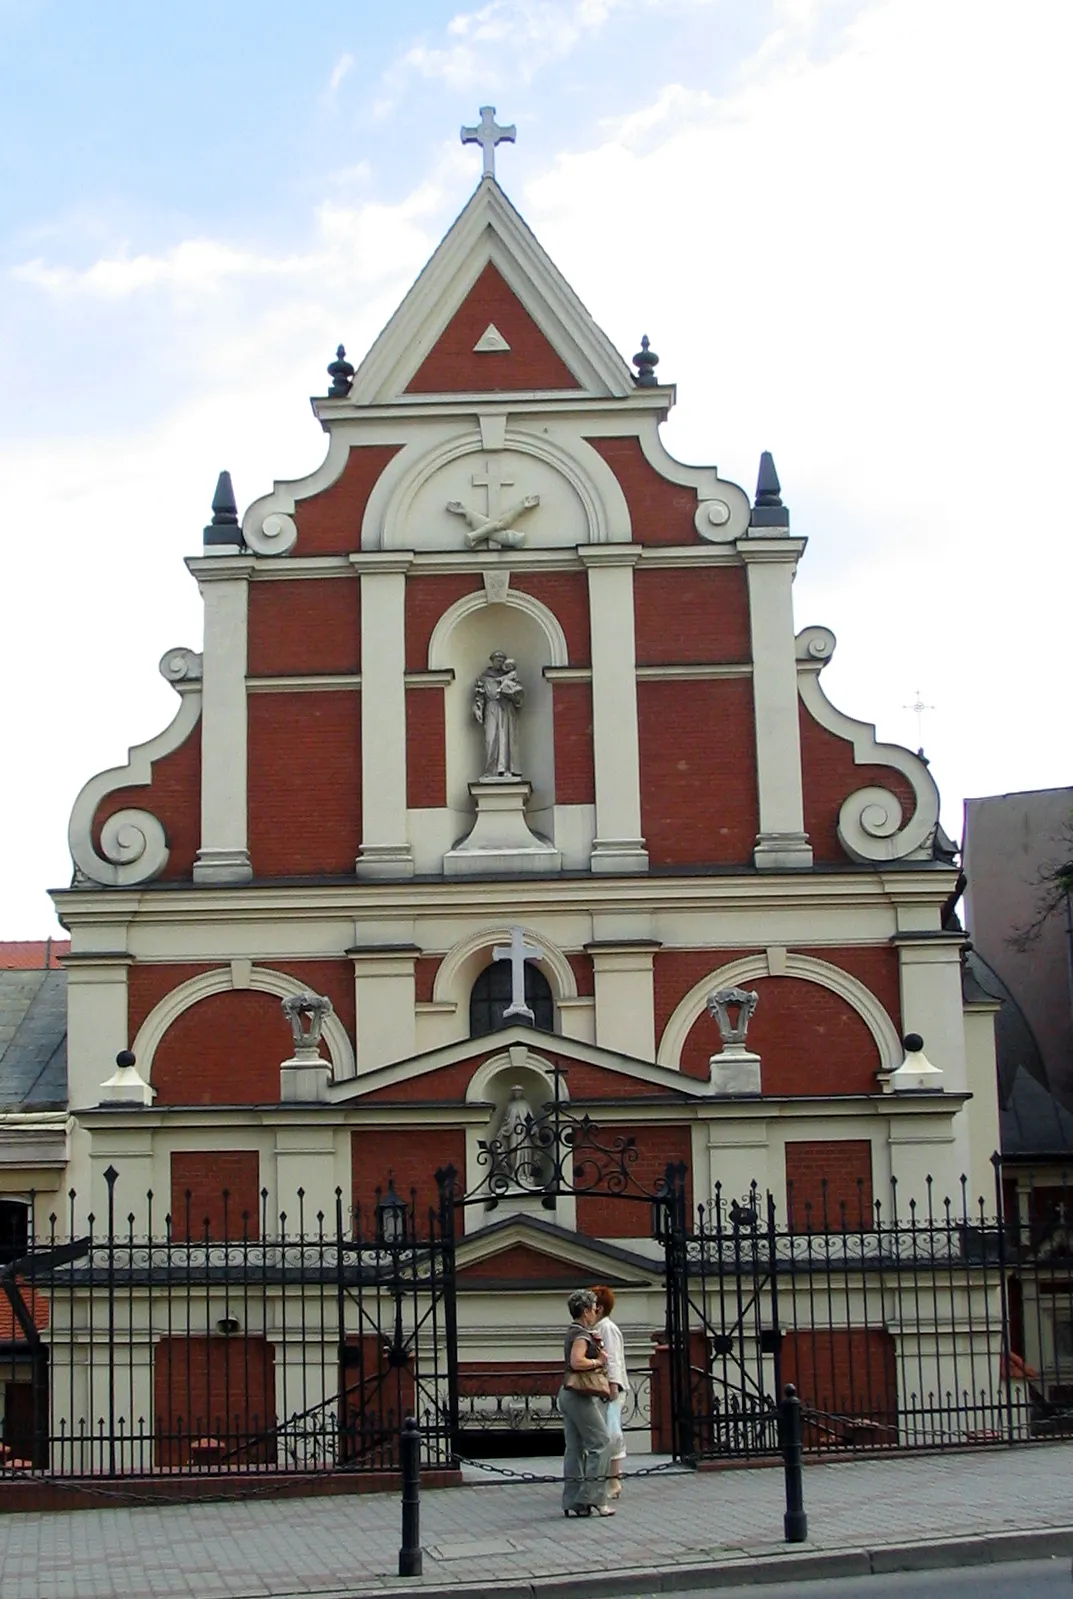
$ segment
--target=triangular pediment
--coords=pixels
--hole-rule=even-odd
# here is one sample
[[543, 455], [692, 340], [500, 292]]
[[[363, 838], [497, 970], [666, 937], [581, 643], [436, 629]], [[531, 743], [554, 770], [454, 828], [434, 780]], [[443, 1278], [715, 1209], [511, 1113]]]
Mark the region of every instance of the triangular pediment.
[[456, 1255], [456, 1274], [460, 1290], [518, 1290], [540, 1288], [559, 1291], [604, 1282], [615, 1288], [648, 1286], [660, 1280], [663, 1262], [655, 1257], [649, 1260], [633, 1251], [619, 1248], [530, 1216], [510, 1216], [471, 1233], [459, 1242]]
[[519, 1025], [477, 1038], [468, 1038], [329, 1085], [331, 1103], [406, 1104], [457, 1104], [474, 1100], [470, 1085], [481, 1065], [493, 1058], [523, 1059], [530, 1054], [538, 1070], [543, 1062], [564, 1071], [570, 1099], [580, 1102], [636, 1106], [639, 1111], [646, 1104], [703, 1100], [711, 1096], [711, 1084], [671, 1068], [577, 1040]]
[[[348, 400], [358, 407], [438, 394], [581, 391], [599, 397], [624, 397], [635, 392], [633, 375], [617, 350], [590, 315], [493, 179], [483, 180], [356, 371]], [[510, 348], [475, 348], [486, 336], [490, 325]]]

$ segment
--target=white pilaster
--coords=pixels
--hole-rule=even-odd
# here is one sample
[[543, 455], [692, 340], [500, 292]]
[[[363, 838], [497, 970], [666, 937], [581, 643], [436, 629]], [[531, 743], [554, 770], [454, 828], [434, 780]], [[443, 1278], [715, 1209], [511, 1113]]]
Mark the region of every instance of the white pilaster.
[[409, 1058], [416, 1053], [416, 1008], [415, 961], [421, 950], [416, 944], [353, 947], [348, 952], [354, 964], [356, 1007], [356, 1067], [358, 1074], [395, 1061]]
[[759, 809], [759, 830], [753, 860], [759, 870], [809, 869], [812, 864], [812, 852], [804, 827], [796, 657], [791, 584], [804, 541], [786, 536], [767, 537], [751, 535], [738, 541], [736, 546], [747, 567], [753, 663], [753, 687]]
[[640, 777], [637, 711], [633, 569], [641, 553], [638, 545], [583, 545], [577, 552], [588, 571], [592, 672], [593, 726], [596, 812], [596, 832], [590, 864], [594, 873], [645, 872], [649, 864], [641, 827]]
[[362, 841], [355, 871], [362, 878], [400, 878], [414, 875], [413, 856], [407, 833], [405, 660], [405, 581], [413, 556], [407, 552], [386, 552], [375, 558], [367, 552], [360, 556], [362, 664]]
[[592, 957], [595, 989], [596, 1042], [600, 1047], [619, 1051], [640, 1060], [655, 1061], [654, 980], [654, 955], [661, 945], [655, 940], [615, 941], [591, 942], [584, 947]]
[[[969, 1085], [967, 1069], [961, 979], [962, 935], [941, 933], [897, 934], [903, 1034], [917, 1033], [923, 1038], [925, 1055], [943, 1072], [942, 1085], [944, 1092], [964, 1093], [973, 1087], [980, 1093], [981, 1084]], [[955, 1146], [951, 1171], [933, 1174], [938, 1182], [942, 1175], [945, 1189], [970, 1172], [969, 1121], [964, 1114], [955, 1120]], [[995, 1084], [990, 1083], [987, 1091], [996, 1094]]]
[[[275, 1137], [276, 1188], [277, 1210], [286, 1211], [288, 1232], [297, 1231], [301, 1223], [307, 1237], [316, 1237], [318, 1229], [317, 1212], [323, 1212], [326, 1231], [334, 1229], [336, 1173], [335, 1158], [335, 1129], [312, 1118], [306, 1125], [277, 1125]], [[301, 1202], [298, 1198], [299, 1190], [303, 1192]]]
[[67, 1046], [68, 1102], [73, 1112], [98, 1105], [101, 1097], [101, 1085], [114, 1073], [117, 1052], [128, 1048], [128, 972], [133, 957], [122, 951], [102, 951], [84, 954], [70, 953], [62, 960], [67, 973]]
[[188, 563], [197, 578], [204, 605], [202, 710], [201, 843], [193, 868], [194, 882], [218, 884], [241, 883], [252, 879], [247, 830], [247, 709], [246, 698], [248, 585], [254, 562], [250, 556], [213, 556]]

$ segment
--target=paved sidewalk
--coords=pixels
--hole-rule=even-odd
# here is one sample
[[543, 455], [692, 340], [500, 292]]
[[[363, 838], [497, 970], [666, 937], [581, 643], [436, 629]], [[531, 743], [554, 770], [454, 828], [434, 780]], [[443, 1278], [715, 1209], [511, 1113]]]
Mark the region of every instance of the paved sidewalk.
[[[498, 1582], [524, 1593], [535, 1579], [678, 1568], [687, 1586], [691, 1567], [725, 1562], [744, 1581], [755, 1562], [790, 1556], [782, 1542], [783, 1485], [781, 1468], [662, 1474], [630, 1480], [614, 1519], [564, 1520], [555, 1484], [486, 1482], [427, 1493], [421, 1502], [425, 1577], [401, 1583], [396, 1576], [400, 1513], [396, 1494], [276, 1501], [267, 1496], [244, 1502], [0, 1515], [0, 1565], [3, 1599], [254, 1599], [281, 1599], [291, 1595], [350, 1596], [388, 1589], [479, 1589]], [[1073, 1444], [1049, 1444], [1002, 1451], [810, 1465], [804, 1474], [810, 1543], [793, 1551], [873, 1551], [888, 1545], [1073, 1526]], [[544, 1472], [555, 1462], [526, 1463]]]

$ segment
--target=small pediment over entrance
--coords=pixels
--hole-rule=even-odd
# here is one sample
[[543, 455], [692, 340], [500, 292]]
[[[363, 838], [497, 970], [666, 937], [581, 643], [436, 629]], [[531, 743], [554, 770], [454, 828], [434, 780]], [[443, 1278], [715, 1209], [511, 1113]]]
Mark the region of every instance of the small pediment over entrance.
[[457, 1245], [456, 1270], [459, 1291], [543, 1289], [568, 1291], [600, 1281], [616, 1288], [645, 1288], [657, 1285], [662, 1279], [662, 1263], [533, 1218], [511, 1216], [467, 1236]]

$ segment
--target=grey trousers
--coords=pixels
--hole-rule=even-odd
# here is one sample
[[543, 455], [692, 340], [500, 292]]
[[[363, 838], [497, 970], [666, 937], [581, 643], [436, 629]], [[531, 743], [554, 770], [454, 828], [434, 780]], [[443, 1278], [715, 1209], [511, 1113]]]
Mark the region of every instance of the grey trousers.
[[611, 1441], [606, 1422], [606, 1406], [603, 1400], [562, 1387], [558, 1395], [558, 1408], [563, 1419], [565, 1438], [564, 1477], [562, 1502], [564, 1510], [605, 1504], [607, 1500]]

